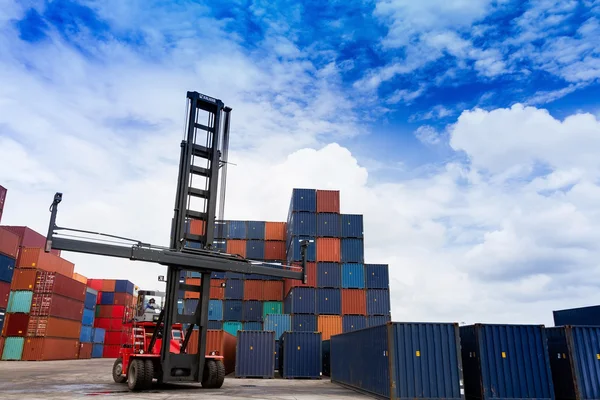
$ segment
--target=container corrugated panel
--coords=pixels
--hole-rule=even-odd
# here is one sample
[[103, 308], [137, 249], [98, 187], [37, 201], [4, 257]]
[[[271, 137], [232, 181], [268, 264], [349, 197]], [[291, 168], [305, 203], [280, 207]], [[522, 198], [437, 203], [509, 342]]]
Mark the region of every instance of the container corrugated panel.
[[7, 282], [4, 282], [0, 281], [0, 308], [5, 309], [8, 305], [8, 301], [10, 294], [11, 289], [10, 291], [11, 284]]
[[390, 315], [390, 301], [389, 290], [379, 289], [367, 289], [367, 315]]
[[78, 273], [73, 272], [72, 278], [84, 284], [87, 284], [87, 277], [84, 276]]
[[115, 293], [113, 292], [107, 292], [103, 291], [102, 294], [100, 302], [100, 304], [105, 305], [111, 305], [114, 303], [114, 299]]
[[268, 301], [283, 301], [283, 281], [264, 281], [263, 286], [263, 294], [262, 299]]
[[263, 305], [261, 301], [244, 301], [243, 308], [243, 317], [242, 321], [249, 322], [262, 322], [263, 318]]
[[236, 321], [228, 321], [223, 323], [223, 330], [232, 335], [237, 336], [238, 331], [241, 331], [243, 328], [242, 322]]
[[92, 347], [92, 358], [102, 358], [103, 356], [103, 349], [104, 345], [101, 343], [94, 343]]
[[318, 318], [318, 330], [322, 335], [322, 340], [327, 340], [331, 338], [331, 336], [343, 333], [342, 318], [341, 316], [331, 315], [319, 315]]
[[23, 313], [8, 313], [6, 316], [6, 320], [3, 335], [4, 336], [24, 337], [27, 336], [30, 318], [29, 314]]
[[78, 353], [78, 359], [91, 359], [92, 357], [92, 346], [94, 346], [90, 343], [80, 343], [80, 345]]
[[246, 258], [253, 260], [265, 260], [265, 240], [248, 240], [246, 244]]
[[242, 300], [244, 296], [244, 280], [228, 279], [226, 282], [225, 295], [225, 299], [238, 300]]
[[291, 331], [291, 316], [288, 314], [267, 314], [264, 320], [263, 329], [266, 331], [275, 331], [275, 338], [280, 338], [284, 331]]
[[341, 289], [334, 289], [320, 288], [316, 290], [316, 314], [340, 315], [342, 313], [341, 302]]
[[366, 317], [359, 315], [344, 315], [342, 318], [342, 322], [343, 332], [345, 333], [357, 330], [366, 328]]
[[81, 326], [81, 328], [79, 336], [79, 341], [82, 343], [92, 343], [93, 341], [93, 334], [92, 327], [90, 326]]
[[356, 264], [346, 263], [342, 265], [342, 288], [357, 288], [362, 289], [365, 287], [364, 266], [363, 264]]
[[330, 376], [330, 340], [323, 340], [322, 343], [322, 372], [324, 376]]
[[386, 323], [391, 321], [391, 317], [392, 316], [389, 315], [385, 316], [367, 316], [367, 327], [372, 327], [380, 325], [385, 325]]
[[52, 316], [61, 318], [70, 319], [77, 321], [81, 321], [83, 313], [83, 302], [79, 301], [55, 294], [40, 294], [34, 293], [31, 303], [31, 315], [40, 316]]
[[389, 289], [389, 266], [386, 264], [365, 264], [365, 284], [366, 288], [373, 289]]
[[356, 331], [332, 337], [330, 342], [331, 380], [368, 393], [391, 399], [464, 399], [462, 381], [458, 324], [414, 323], [391, 323], [386, 325]]
[[92, 329], [92, 339], [93, 343], [103, 343], [105, 338], [105, 331], [104, 329], [95, 327], [95, 328]]
[[322, 356], [322, 350], [321, 335], [317, 332], [285, 332], [279, 340], [279, 373], [284, 378], [321, 378]]
[[246, 240], [241, 240], [235, 239], [237, 240], [228, 240], [227, 243], [227, 247], [226, 252], [230, 254], [239, 255], [243, 257], [247, 257], [246, 256], [247, 245]]
[[53, 272], [57, 272], [68, 277], [72, 277], [74, 270], [74, 264], [52, 253], [45, 253], [44, 248], [22, 248], [17, 261], [17, 266], [24, 268], [35, 268]]
[[289, 233], [293, 236], [309, 236], [313, 237], [317, 235], [317, 214], [310, 212], [299, 212], [293, 214], [291, 219], [288, 225], [288, 229]]
[[266, 222], [265, 227], [265, 240], [270, 241], [285, 241], [286, 239], [287, 226], [286, 222]]
[[218, 250], [222, 252], [226, 252], [227, 250], [227, 240], [220, 239], [222, 240], [214, 240], [213, 242], [213, 246], [215, 250]]
[[290, 204], [290, 212], [295, 212], [304, 211], [316, 213], [317, 209], [317, 194], [315, 189], [307, 189], [295, 188], [292, 192], [292, 196]]
[[265, 240], [265, 221], [247, 221], [247, 239]]
[[366, 316], [366, 291], [362, 289], [341, 289], [342, 309], [342, 315], [361, 315]]
[[275, 367], [275, 336], [274, 332], [260, 331], [240, 331], [238, 335], [236, 355], [236, 361], [235, 376], [245, 378], [255, 377], [266, 378], [273, 378]]
[[317, 316], [309, 314], [295, 314], [291, 316], [292, 320], [292, 331], [297, 332], [318, 332]]
[[341, 263], [364, 263], [364, 243], [363, 239], [359, 239], [345, 238], [347, 239], [341, 239], [340, 249], [341, 247]]
[[226, 284], [226, 280], [216, 279], [211, 279], [210, 288], [210, 299], [221, 300], [225, 299], [225, 288], [220, 285], [225, 284]]
[[244, 322], [243, 325], [243, 330], [263, 330], [263, 323], [261, 322]]
[[85, 307], [83, 312], [82, 319], [82, 325], [93, 326], [94, 319], [95, 315], [95, 310], [85, 309]]
[[287, 314], [315, 314], [316, 310], [316, 289], [312, 288], [292, 288], [288, 293], [285, 300], [285, 305], [284, 309]]
[[[20, 239], [19, 246], [24, 248], [29, 247], [44, 248], [46, 241], [46, 237], [33, 230], [28, 227], [24, 226], [2, 226], [2, 227], [19, 236]], [[62, 251], [52, 249], [51, 253], [60, 257]]]
[[321, 288], [341, 288], [341, 273], [342, 271], [340, 263], [327, 263], [321, 262], [317, 264], [317, 286]]
[[317, 237], [327, 237], [340, 238], [340, 219], [339, 214], [329, 213], [321, 213], [317, 215]]
[[313, 242], [310, 242], [307, 248], [307, 261], [316, 261], [317, 248], [316, 241], [316, 237], [302, 236], [293, 236], [289, 245], [287, 253], [287, 258], [288, 262], [293, 261], [301, 261], [302, 259], [300, 241], [305, 240], [313, 240]]
[[12, 282], [11, 283], [11, 290], [26, 290], [33, 291], [35, 284], [37, 273], [37, 269], [16, 269], [14, 273]]
[[244, 300], [263, 300], [263, 280], [246, 280], [244, 286], [244, 297], [243, 295]]
[[240, 300], [225, 300], [223, 307], [223, 321], [242, 321], [243, 313], [243, 302]]
[[219, 300], [210, 300], [209, 302], [208, 315], [208, 319], [212, 321], [222, 321], [223, 319], [223, 301]]
[[15, 270], [15, 259], [9, 257], [4, 255], [0, 254], [0, 281], [7, 282], [11, 283]]
[[282, 314], [283, 312], [283, 302], [273, 301], [265, 301], [263, 304], [263, 319], [268, 314]]
[[600, 305], [594, 306], [576, 308], [553, 311], [555, 326], [579, 325], [584, 326], [600, 326]]
[[363, 215], [349, 214], [343, 214], [340, 216], [341, 232], [341, 237], [346, 238], [364, 238], [363, 227]]
[[208, 329], [215, 330], [222, 330], [224, 325], [222, 321], [211, 321], [209, 320], [207, 325]]
[[115, 292], [133, 294], [134, 290], [134, 284], [131, 282], [127, 280], [117, 280], [115, 284]]
[[333, 213], [340, 214], [340, 190], [317, 190], [316, 194], [317, 198], [317, 213]]
[[20, 239], [19, 236], [1, 227], [0, 228], [0, 255], [4, 255], [10, 257], [8, 258], [16, 259], [18, 251]]
[[26, 338], [23, 348], [22, 360], [27, 361], [38, 361], [61, 360], [77, 359], [79, 348], [79, 342], [75, 339], [53, 338], [46, 337], [44, 338]]
[[[29, 321], [27, 336], [34, 337], [43, 337], [47, 336], [52, 337], [76, 339], [80, 337], [80, 332], [82, 328], [81, 323], [77, 321], [70, 320], [53, 317], [36, 317], [32, 316]], [[91, 327], [86, 327], [86, 330], [89, 330], [90, 342], [91, 340]]]
[[600, 327], [590, 326], [565, 326], [567, 327], [546, 328], [549, 356], [556, 399], [570, 399], [583, 400], [600, 399]]
[[3, 352], [2, 355], [2, 360], [21, 360], [25, 338], [21, 337], [6, 337], [5, 339]]
[[214, 236], [215, 238], [220, 239], [226, 239], [228, 234], [228, 221], [216, 221], [215, 223]]
[[116, 280], [110, 279], [102, 279], [102, 291], [105, 292], [114, 292], [115, 290]]
[[288, 294], [291, 289], [295, 287], [309, 287], [313, 288], [317, 286], [316, 283], [316, 263], [311, 263], [307, 262], [306, 268], [307, 280], [306, 284], [302, 283], [302, 280], [284, 279], [284, 298]]
[[334, 262], [338, 263], [342, 260], [341, 257], [341, 244], [340, 239], [336, 238], [317, 238], [316, 241], [317, 245], [316, 258], [318, 262]]
[[247, 239], [247, 221], [228, 221], [227, 224], [228, 228], [228, 232], [227, 239]]
[[281, 241], [266, 241], [265, 244], [264, 260], [286, 260], [286, 251], [285, 242]]
[[36, 275], [36, 283], [34, 288], [34, 292], [39, 293], [47, 293], [49, 294], [54, 293], [84, 302], [86, 295], [86, 285], [78, 281], [55, 272], [42, 271], [38, 271]]
[[94, 310], [96, 306], [97, 298], [97, 293], [90, 292], [91, 288], [87, 288], [86, 295], [84, 303], [84, 308], [87, 309]]
[[495, 325], [477, 324], [469, 326], [461, 326], [460, 331], [466, 397], [486, 399], [554, 399], [554, 394], [544, 326], [538, 325]]
[[[223, 330], [213, 330], [209, 328], [206, 334], [206, 352], [207, 356], [211, 351], [218, 351], [219, 355], [224, 356], [225, 373], [227, 374], [234, 372], [236, 360], [236, 346], [237, 340], [235, 336], [230, 334]], [[198, 348], [198, 330], [194, 330], [190, 339], [189, 354], [197, 354]]]
[[11, 313], [15, 313], [19, 312], [24, 313], [29, 313], [31, 309], [33, 295], [32, 291], [20, 291], [11, 291], [9, 297], [7, 312]]

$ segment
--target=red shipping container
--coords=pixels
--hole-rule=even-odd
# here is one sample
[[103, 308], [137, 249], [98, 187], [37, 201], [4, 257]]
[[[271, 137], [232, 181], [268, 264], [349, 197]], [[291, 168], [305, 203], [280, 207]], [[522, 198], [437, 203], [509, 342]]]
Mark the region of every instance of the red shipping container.
[[97, 300], [96, 304], [99, 305], [101, 305], [102, 297], [102, 293], [100, 290], [97, 295]]
[[204, 235], [204, 221], [195, 219], [191, 219], [189, 227], [190, 225], [189, 233], [195, 235], [200, 235], [200, 236]]
[[103, 350], [103, 358], [113, 358], [115, 359], [119, 357], [120, 345], [104, 345]]
[[316, 190], [317, 202], [317, 213], [340, 213], [340, 190]]
[[264, 281], [263, 290], [263, 300], [268, 301], [283, 301], [283, 281], [275, 281], [272, 280], [268, 281]]
[[361, 289], [342, 289], [341, 297], [342, 303], [342, 315], [366, 315], [366, 291]]
[[259, 280], [246, 280], [244, 283], [244, 300], [263, 300], [263, 285], [265, 281]]
[[121, 305], [114, 305], [112, 306], [111, 307], [111, 318], [118, 318], [122, 319], [124, 317], [125, 313], [125, 306]]
[[0, 281], [0, 308], [6, 309], [7, 307], [11, 284], [6, 282]]
[[114, 318], [110, 319], [110, 327], [109, 331], [122, 331], [123, 329], [123, 322], [122, 318]]
[[340, 262], [340, 249], [341, 243], [339, 238], [317, 238], [316, 240], [317, 244], [316, 253], [317, 262]]
[[210, 288], [210, 299], [223, 300], [224, 298], [225, 288], [220, 285], [225, 284], [225, 280], [217, 279], [211, 279]]
[[30, 317], [30, 314], [20, 313], [5, 313], [5, 320], [3, 330], [3, 336], [10, 337], [26, 337], [27, 335]]
[[24, 290], [33, 291], [35, 285], [38, 269], [23, 269], [17, 268], [14, 272], [13, 279], [11, 283], [11, 290]]
[[128, 333], [123, 331], [109, 331], [105, 333], [105, 339], [104, 344], [107, 345], [121, 345], [126, 343], [128, 339]]
[[[230, 334], [222, 330], [207, 330], [206, 339], [206, 356], [212, 351], [217, 351], [219, 355], [224, 356], [224, 360], [226, 375], [235, 371], [236, 351], [237, 340], [236, 336]], [[199, 330], [193, 330], [188, 343], [188, 354], [197, 354], [198, 350], [198, 340]]]
[[78, 359], [91, 359], [92, 353], [92, 343], [81, 343], [79, 349], [78, 355]]
[[98, 317], [100, 318], [95, 318], [94, 323], [94, 327], [101, 328], [107, 331], [111, 331], [111, 320], [112, 319], [108, 318]]
[[102, 280], [98, 279], [88, 279], [87, 282], [87, 286], [98, 291], [102, 291]]
[[27, 338], [24, 344], [22, 356], [22, 361], [37, 361], [60, 360], [64, 360], [77, 359], [79, 350], [79, 341], [74, 339], [54, 338]]
[[[0, 356], [3, 353], [4, 343], [5, 338], [4, 337], [0, 337]], [[0, 216], [1, 218], [1, 214]]]
[[[316, 281], [317, 283], [316, 274], [316, 263], [307, 262], [306, 269], [307, 267], [307, 284], [303, 284], [302, 280], [284, 279], [284, 298], [289, 291], [293, 287], [316, 287]], [[294, 266], [300, 266], [295, 263]]]
[[286, 253], [285, 242], [281, 241], [265, 241], [265, 260], [286, 260]]
[[119, 305], [128, 306], [132, 305], [133, 295], [126, 293], [114, 293], [114, 297], [113, 304], [115, 305]]
[[84, 304], [83, 302], [72, 299], [56, 294], [44, 294], [34, 293], [33, 296], [30, 314], [33, 316], [50, 316], [81, 321], [83, 312]]
[[115, 290], [116, 280], [111, 280], [105, 279], [103, 280], [102, 281], [102, 286], [101, 291], [106, 292], [115, 292]]
[[[184, 295], [185, 300], [186, 299], [199, 299], [200, 297], [200, 292], [192, 292], [186, 291]], [[200, 286], [201, 284], [201, 279], [199, 278], [186, 278], [186, 284], [196, 286]], [[212, 286], [212, 281], [211, 284]]]
[[284, 222], [265, 222], [265, 240], [270, 241], [286, 241], [286, 232], [287, 224]]
[[0, 253], [5, 255], [11, 258], [16, 259], [18, 255], [20, 237], [6, 229], [0, 227]]
[[54, 272], [42, 271], [37, 271], [36, 278], [36, 283], [34, 289], [35, 293], [54, 293], [62, 295], [66, 297], [81, 301], [85, 301], [86, 293], [86, 285], [72, 278]]
[[32, 337], [49, 337], [64, 338], [77, 339], [80, 337], [81, 327], [82, 326], [81, 322], [71, 320], [52, 317], [30, 317], [27, 336]]
[[21, 249], [17, 262], [17, 266], [21, 268], [35, 268], [53, 272], [57, 272], [68, 277], [72, 277], [74, 270], [74, 264], [62, 258], [51, 253], [45, 253], [42, 248], [35, 248], [25, 247]]
[[246, 257], [246, 244], [247, 246], [246, 240], [229, 240], [228, 239], [227, 244], [226, 252], [230, 254], [239, 255], [243, 257]]
[[[39, 248], [45, 248], [46, 242], [46, 236], [42, 235], [28, 227], [24, 226], [3, 226], [1, 227], [19, 236], [19, 247], [22, 248], [28, 247]], [[50, 252], [55, 255], [60, 256], [62, 251], [54, 249]]]
[[110, 319], [112, 316], [112, 306], [108, 305], [97, 305], [96, 308], [97, 308], [97, 312], [96, 316], [99, 318], [105, 318]]

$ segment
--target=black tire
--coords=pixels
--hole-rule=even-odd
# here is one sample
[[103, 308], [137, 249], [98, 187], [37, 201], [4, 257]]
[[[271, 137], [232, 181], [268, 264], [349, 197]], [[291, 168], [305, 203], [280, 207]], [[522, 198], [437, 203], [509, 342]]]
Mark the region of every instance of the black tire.
[[203, 388], [213, 388], [216, 383], [217, 379], [217, 366], [213, 360], [210, 359], [205, 361], [205, 364], [203, 374], [203, 378], [201, 383]]
[[150, 389], [152, 386], [153, 381], [154, 377], [154, 365], [153, 360], [149, 359], [145, 359], [145, 389]]
[[215, 362], [217, 369], [217, 378], [215, 384], [212, 388], [221, 388], [224, 382], [225, 377], [226, 373], [225, 368], [223, 361], [224, 360], [215, 360]]
[[121, 358], [117, 358], [114, 363], [113, 366], [112, 372], [113, 380], [117, 383], [124, 383], [127, 381], [127, 377], [122, 374], [123, 370], [123, 361]]
[[145, 365], [144, 360], [134, 359], [130, 362], [127, 379], [128, 386], [130, 390], [135, 391], [143, 390], [145, 387]]

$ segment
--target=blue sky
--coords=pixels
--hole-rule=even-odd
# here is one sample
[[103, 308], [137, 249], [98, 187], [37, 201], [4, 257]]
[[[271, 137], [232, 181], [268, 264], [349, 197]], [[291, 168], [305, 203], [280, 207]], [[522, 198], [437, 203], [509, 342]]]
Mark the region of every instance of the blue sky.
[[[163, 244], [170, 222], [180, 140], [184, 128], [185, 92], [192, 89], [221, 99], [233, 108], [231, 154], [226, 212], [227, 218], [284, 220], [292, 187], [341, 189], [343, 212], [365, 214], [365, 249], [369, 263], [390, 263], [393, 312], [398, 318], [549, 323], [550, 309], [594, 303], [600, 278], [600, 235], [596, 227], [600, 225], [600, 100], [600, 0], [394, 0], [306, 2], [93, 1], [10, 1], [6, 2], [0, 23], [0, 184], [9, 188], [4, 223], [28, 225], [45, 232], [48, 202], [56, 190], [65, 192], [65, 223]], [[72, 254], [84, 275], [102, 277], [118, 276], [149, 285], [157, 284], [153, 278], [141, 278], [129, 264]], [[150, 275], [164, 273], [159, 267], [149, 266]]]

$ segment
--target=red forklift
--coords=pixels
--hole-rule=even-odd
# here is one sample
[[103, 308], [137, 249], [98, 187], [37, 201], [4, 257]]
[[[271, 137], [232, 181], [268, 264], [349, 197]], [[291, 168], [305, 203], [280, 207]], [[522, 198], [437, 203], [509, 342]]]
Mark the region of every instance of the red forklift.
[[[62, 193], [56, 192], [50, 210], [51, 214], [45, 249], [48, 253], [53, 249], [156, 263], [167, 266], [165, 301], [161, 311], [152, 314], [152, 321], [130, 321], [127, 343], [123, 344], [119, 357], [113, 365], [113, 377], [116, 382], [127, 382], [129, 389], [133, 391], [150, 389], [155, 378], [160, 383], [198, 382], [205, 388], [220, 388], [224, 380], [223, 356], [211, 351], [206, 357], [206, 337], [211, 277], [214, 271], [264, 275], [306, 281], [306, 250], [309, 242], [304, 240], [300, 243], [303, 255], [301, 267], [253, 261], [239, 255], [229, 254], [215, 242], [215, 236], [225, 237], [224, 230], [216, 234], [215, 229], [227, 229], [223, 222], [231, 108], [225, 106], [221, 100], [195, 92], [187, 92], [187, 129], [181, 148], [177, 188], [170, 237], [170, 247], [153, 245], [137, 240], [114, 235], [57, 226], [58, 204], [62, 201]], [[196, 310], [180, 310], [177, 305], [186, 291], [199, 293], [199, 301]], [[196, 354], [188, 354], [188, 343], [195, 326], [199, 332]], [[201, 277], [200, 286], [186, 284], [185, 277], [189, 271], [199, 273]], [[197, 231], [191, 233], [189, 227], [192, 220], [200, 220], [203, 227], [201, 234]]]

